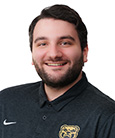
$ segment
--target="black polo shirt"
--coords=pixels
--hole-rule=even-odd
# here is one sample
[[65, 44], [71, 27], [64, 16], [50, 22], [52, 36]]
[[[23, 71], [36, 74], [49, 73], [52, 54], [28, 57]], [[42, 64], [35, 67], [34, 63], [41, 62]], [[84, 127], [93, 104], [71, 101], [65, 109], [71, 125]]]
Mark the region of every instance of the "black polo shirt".
[[14, 87], [3, 90], [0, 95], [0, 138], [115, 138], [115, 102], [111, 99], [105, 95], [92, 85], [88, 82], [85, 73], [83, 73], [82, 79], [64, 94], [51, 102], [48, 101], [44, 91], [43, 84], [42, 82], [32, 83]]

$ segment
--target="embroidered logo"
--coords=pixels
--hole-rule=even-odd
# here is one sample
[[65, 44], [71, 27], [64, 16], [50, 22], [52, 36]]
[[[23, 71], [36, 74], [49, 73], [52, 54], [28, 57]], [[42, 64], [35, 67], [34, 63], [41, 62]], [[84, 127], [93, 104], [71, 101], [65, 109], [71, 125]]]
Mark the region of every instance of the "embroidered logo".
[[16, 122], [7, 122], [6, 118], [3, 123], [5, 126], [10, 125], [16, 124]]
[[80, 127], [76, 125], [68, 125], [64, 124], [66, 125], [61, 126], [59, 133], [59, 138], [77, 138], [78, 134], [79, 130], [80, 132]]

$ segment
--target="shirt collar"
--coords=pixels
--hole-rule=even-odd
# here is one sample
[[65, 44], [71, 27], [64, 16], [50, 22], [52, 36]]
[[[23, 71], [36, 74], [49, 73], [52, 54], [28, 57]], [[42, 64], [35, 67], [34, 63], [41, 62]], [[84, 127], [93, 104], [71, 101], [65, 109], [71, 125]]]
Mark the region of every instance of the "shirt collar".
[[39, 93], [39, 101], [40, 107], [44, 107], [43, 106], [48, 100], [44, 90], [43, 82], [40, 82]]
[[[54, 100], [55, 101], [49, 102], [53, 107], [56, 111], [59, 111], [72, 100], [78, 96], [78, 95], [82, 93], [82, 91], [86, 88], [88, 83], [87, 78], [84, 72], [82, 74], [82, 79], [78, 82], [72, 87], [61, 96]], [[41, 84], [39, 88], [39, 99], [40, 107], [44, 107], [42, 106], [46, 105], [44, 104], [48, 102], [47, 97], [44, 90], [43, 86], [43, 82], [41, 82]]]

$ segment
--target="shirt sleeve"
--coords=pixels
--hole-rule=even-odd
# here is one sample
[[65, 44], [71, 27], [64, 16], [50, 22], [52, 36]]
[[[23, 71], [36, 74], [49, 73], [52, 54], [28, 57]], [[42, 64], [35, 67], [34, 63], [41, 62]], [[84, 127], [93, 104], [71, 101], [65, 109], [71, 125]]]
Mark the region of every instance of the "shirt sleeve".
[[97, 138], [115, 138], [115, 112], [113, 115], [109, 117], [107, 121], [106, 121], [97, 135]]

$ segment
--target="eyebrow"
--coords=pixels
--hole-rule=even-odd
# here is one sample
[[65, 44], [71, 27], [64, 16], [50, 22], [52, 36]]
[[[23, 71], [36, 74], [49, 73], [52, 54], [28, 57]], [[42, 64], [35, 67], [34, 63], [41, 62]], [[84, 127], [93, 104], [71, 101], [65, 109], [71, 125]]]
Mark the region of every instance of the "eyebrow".
[[[71, 39], [69, 40], [75, 41], [75, 40], [72, 36], [68, 35], [67, 36], [63, 36], [59, 37], [60, 40], [67, 39]], [[40, 40], [47, 40], [49, 38], [45, 37], [37, 37], [34, 42], [35, 43]]]
[[47, 40], [47, 38], [45, 37], [37, 37], [34, 42], [35, 43], [40, 40]]
[[63, 36], [59, 38], [62, 39], [69, 39], [73, 41], [75, 41], [75, 40], [72, 36], [68, 35], [67, 36]]

